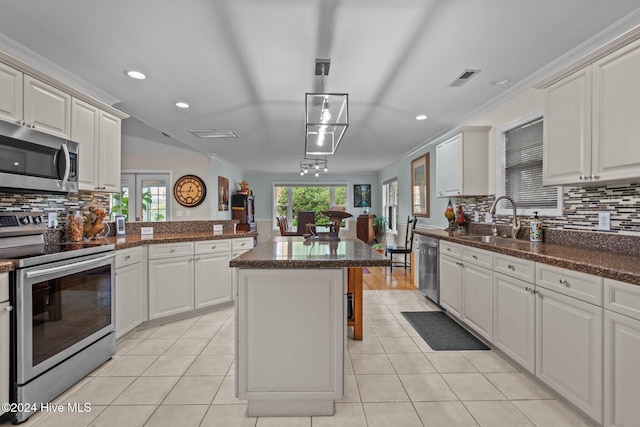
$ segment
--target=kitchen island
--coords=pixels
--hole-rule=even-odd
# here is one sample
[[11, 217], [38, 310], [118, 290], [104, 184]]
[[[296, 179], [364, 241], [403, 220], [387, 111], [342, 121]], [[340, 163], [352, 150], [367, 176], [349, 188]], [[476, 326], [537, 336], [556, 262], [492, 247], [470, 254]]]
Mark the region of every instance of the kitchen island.
[[[260, 244], [250, 251], [232, 260], [229, 266], [237, 268], [236, 331], [236, 362], [237, 394], [239, 398], [248, 400], [248, 416], [306, 416], [334, 414], [334, 400], [343, 397], [347, 328], [347, 295], [350, 283], [354, 286], [362, 286], [362, 268], [372, 266], [390, 266], [391, 261], [357, 239], [345, 239], [338, 241], [318, 241], [306, 240], [301, 237], [278, 237], [271, 241]], [[354, 289], [355, 315], [362, 316], [356, 288]]]

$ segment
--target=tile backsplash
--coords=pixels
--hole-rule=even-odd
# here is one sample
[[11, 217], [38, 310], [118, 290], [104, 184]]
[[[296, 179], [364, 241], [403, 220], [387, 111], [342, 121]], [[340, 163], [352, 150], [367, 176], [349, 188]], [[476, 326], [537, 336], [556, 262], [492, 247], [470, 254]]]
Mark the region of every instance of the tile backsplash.
[[[556, 217], [543, 217], [544, 228], [549, 229], [565, 230], [598, 231], [598, 213], [605, 211], [611, 213], [611, 230], [606, 233], [631, 235], [636, 236], [640, 235], [640, 182], [623, 185], [610, 185], [595, 187], [563, 187], [563, 215]], [[460, 198], [455, 199], [455, 204], [462, 204], [465, 213], [472, 222], [475, 211], [480, 212], [480, 221], [484, 222], [484, 213], [488, 212], [495, 198], [493, 195], [484, 197]], [[497, 216], [495, 219], [498, 224], [509, 224], [511, 220], [509, 216]], [[528, 226], [530, 218], [522, 217], [523, 226]]]

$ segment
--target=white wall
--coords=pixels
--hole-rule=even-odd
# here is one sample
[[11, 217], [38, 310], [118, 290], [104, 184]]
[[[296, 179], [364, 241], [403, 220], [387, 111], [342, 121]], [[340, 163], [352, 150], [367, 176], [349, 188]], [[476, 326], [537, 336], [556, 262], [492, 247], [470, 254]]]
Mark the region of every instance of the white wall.
[[[231, 195], [235, 194], [236, 190], [240, 189], [239, 183], [244, 179], [244, 171], [236, 166], [222, 159], [215, 157], [211, 157], [210, 164], [210, 178], [212, 183], [213, 183], [211, 195], [211, 218], [218, 220], [228, 220], [232, 219], [231, 202]], [[227, 178], [229, 181], [229, 201], [228, 210], [224, 211], [218, 211], [218, 178], [219, 176]]]

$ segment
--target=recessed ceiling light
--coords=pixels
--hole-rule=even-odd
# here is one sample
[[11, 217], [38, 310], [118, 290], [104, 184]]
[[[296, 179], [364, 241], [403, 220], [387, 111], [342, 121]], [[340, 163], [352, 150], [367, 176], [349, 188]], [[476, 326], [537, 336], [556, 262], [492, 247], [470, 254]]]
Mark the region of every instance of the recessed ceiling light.
[[146, 75], [143, 73], [139, 71], [133, 70], [128, 70], [130, 71], [125, 71], [125, 74], [131, 78], [140, 80], [145, 79], [146, 79]]
[[184, 102], [177, 102], [175, 103], [176, 107], [180, 108], [185, 109], [189, 108], [190, 106], [188, 103]]
[[419, 121], [427, 119], [429, 117], [426, 115], [423, 114], [416, 116], [416, 120], [420, 120]]
[[190, 130], [188, 131], [197, 137], [202, 138], [238, 138], [238, 135], [234, 131], [230, 130]]
[[511, 78], [507, 76], [503, 76], [495, 79], [491, 82], [492, 85], [497, 86], [503, 85], [509, 82], [510, 82]]

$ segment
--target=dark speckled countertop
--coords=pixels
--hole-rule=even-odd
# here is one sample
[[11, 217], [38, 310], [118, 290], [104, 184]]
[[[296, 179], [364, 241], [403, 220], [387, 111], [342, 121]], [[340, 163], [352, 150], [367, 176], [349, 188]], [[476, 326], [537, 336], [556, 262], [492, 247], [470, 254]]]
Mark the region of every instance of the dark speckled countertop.
[[383, 267], [391, 265], [391, 261], [358, 239], [344, 238], [339, 241], [306, 241], [301, 237], [277, 237], [270, 241], [259, 244], [250, 251], [230, 261], [230, 266], [235, 267], [253, 269], [304, 269], [330, 268], [363, 267]]
[[591, 274], [633, 284], [640, 285], [640, 257], [636, 255], [630, 255], [619, 252], [606, 251], [573, 245], [566, 245], [545, 242], [537, 243], [530, 243], [525, 240], [517, 240], [505, 243], [486, 243], [466, 240], [455, 233], [437, 229], [418, 229], [414, 231], [419, 234], [503, 254]]

